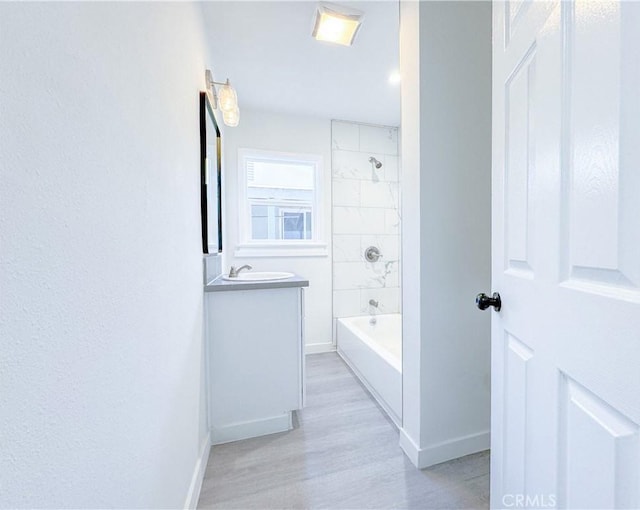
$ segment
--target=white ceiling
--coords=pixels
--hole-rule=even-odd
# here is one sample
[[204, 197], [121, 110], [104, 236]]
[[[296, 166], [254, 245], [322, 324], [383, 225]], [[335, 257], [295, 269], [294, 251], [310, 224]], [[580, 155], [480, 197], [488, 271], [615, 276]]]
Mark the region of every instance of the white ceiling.
[[400, 124], [400, 98], [399, 85], [391, 85], [388, 78], [391, 72], [398, 69], [399, 35], [399, 1], [355, 1], [335, 3], [365, 11], [364, 22], [351, 48], [316, 41], [311, 35], [316, 3], [308, 1], [272, 1], [248, 2], [216, 1], [203, 4], [204, 18], [211, 51], [210, 65], [216, 81], [223, 81], [228, 77], [237, 91], [241, 113], [243, 109], [257, 109], [278, 112], [304, 114], [329, 118], [395, 126]]

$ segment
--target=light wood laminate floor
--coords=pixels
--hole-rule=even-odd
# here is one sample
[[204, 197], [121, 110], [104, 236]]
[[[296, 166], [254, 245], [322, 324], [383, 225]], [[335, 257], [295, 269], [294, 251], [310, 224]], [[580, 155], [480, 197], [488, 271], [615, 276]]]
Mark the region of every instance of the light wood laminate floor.
[[307, 405], [298, 415], [297, 428], [288, 432], [216, 446], [212, 448], [199, 501], [198, 508], [237, 509], [428, 509], [488, 508], [489, 490], [489, 453], [485, 452], [469, 456], [423, 470], [416, 469], [398, 447], [398, 431], [344, 363], [335, 353], [307, 355]]

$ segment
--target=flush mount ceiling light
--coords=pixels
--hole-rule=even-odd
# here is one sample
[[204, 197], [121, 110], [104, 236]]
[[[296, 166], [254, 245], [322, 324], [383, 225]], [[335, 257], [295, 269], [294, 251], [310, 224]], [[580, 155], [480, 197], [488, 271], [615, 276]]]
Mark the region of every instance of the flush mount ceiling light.
[[[230, 127], [236, 127], [239, 122], [239, 110], [236, 91], [231, 86], [228, 79], [224, 82], [218, 82], [214, 81], [213, 76], [210, 70], [206, 70], [205, 76], [207, 91], [212, 107], [215, 109], [219, 108], [223, 115], [224, 124]], [[216, 85], [222, 86], [216, 92]]]
[[329, 3], [322, 2], [317, 5], [314, 28], [312, 35], [316, 40], [329, 42], [346, 46], [352, 45], [354, 39], [361, 25], [364, 13], [360, 11]]

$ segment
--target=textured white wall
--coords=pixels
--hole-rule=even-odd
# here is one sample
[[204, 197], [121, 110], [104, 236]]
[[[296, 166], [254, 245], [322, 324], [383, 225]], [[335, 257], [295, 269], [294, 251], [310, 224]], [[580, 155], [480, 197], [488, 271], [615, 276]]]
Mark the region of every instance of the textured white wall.
[[[292, 271], [309, 280], [310, 285], [306, 292], [305, 341], [308, 352], [332, 350], [332, 310], [331, 257], [331, 197], [331, 125], [329, 119], [267, 112], [242, 110], [239, 127], [226, 129], [223, 143], [225, 200], [223, 213], [224, 233], [225, 267], [228, 272], [228, 265], [250, 264], [257, 270]], [[304, 257], [235, 257], [234, 252], [238, 244], [238, 152], [239, 148], [245, 148], [308, 154], [317, 154], [323, 156], [324, 210], [324, 239], [327, 245], [327, 255]]]
[[203, 392], [202, 319], [202, 263], [200, 239], [198, 91], [202, 88], [205, 63], [199, 8], [193, 4], [57, 3], [1, 3], [0, 12], [0, 389], [0, 507], [182, 507], [206, 432]]
[[491, 2], [433, 2], [407, 3], [401, 12], [401, 30], [419, 31], [419, 38], [401, 36], [402, 72], [414, 73], [416, 69], [407, 69], [417, 56], [420, 79], [419, 91], [410, 86], [403, 90], [403, 115], [409, 110], [420, 113], [417, 139], [413, 131], [418, 120], [411, 114], [402, 128], [407, 141], [403, 143], [403, 192], [404, 314], [404, 449], [418, 448], [413, 460], [424, 466], [489, 447], [490, 397], [489, 365], [490, 353], [490, 313], [481, 313], [474, 305], [475, 294], [490, 288], [491, 196]]

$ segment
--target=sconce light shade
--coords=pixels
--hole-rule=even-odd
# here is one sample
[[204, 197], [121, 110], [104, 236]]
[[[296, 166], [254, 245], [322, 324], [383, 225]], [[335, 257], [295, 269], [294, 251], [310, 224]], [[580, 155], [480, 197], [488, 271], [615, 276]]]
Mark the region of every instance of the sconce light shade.
[[[223, 115], [224, 124], [230, 127], [236, 127], [239, 123], [239, 111], [236, 91], [231, 86], [228, 79], [224, 83], [214, 81], [213, 76], [211, 71], [207, 69], [205, 72], [205, 80], [208, 94], [214, 109], [219, 108]], [[221, 85], [220, 90], [216, 92], [216, 85]]]
[[312, 35], [316, 40], [330, 42], [341, 45], [347, 46], [351, 46], [362, 22], [364, 12], [324, 2], [318, 4], [316, 12], [315, 24]]
[[222, 112], [231, 112], [238, 109], [237, 95], [235, 91], [231, 86], [228, 79], [227, 82], [219, 89], [218, 96], [219, 105]]
[[239, 109], [236, 104], [236, 106], [234, 109], [229, 111], [223, 111], [223, 118], [224, 124], [230, 127], [236, 127], [239, 123]]

